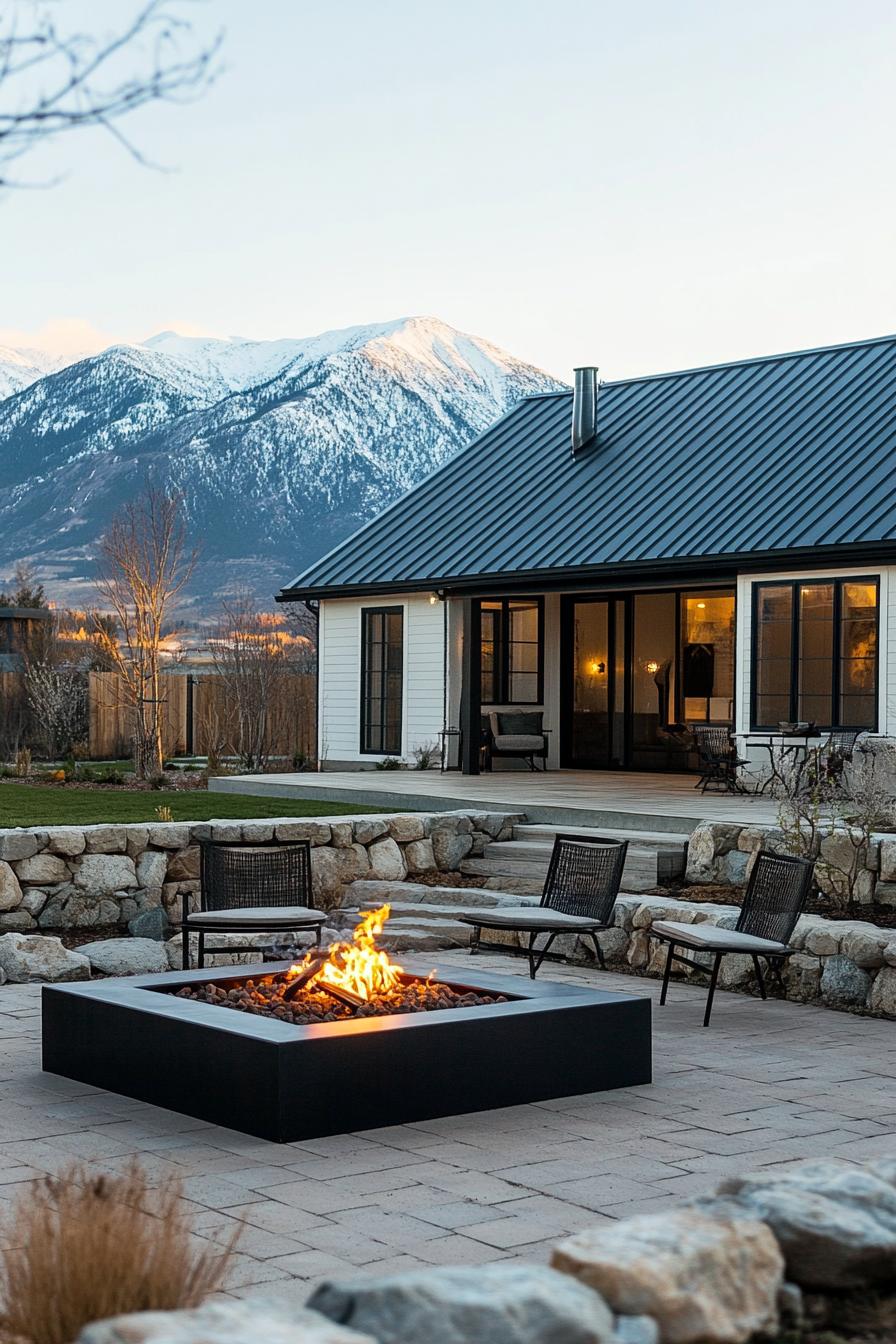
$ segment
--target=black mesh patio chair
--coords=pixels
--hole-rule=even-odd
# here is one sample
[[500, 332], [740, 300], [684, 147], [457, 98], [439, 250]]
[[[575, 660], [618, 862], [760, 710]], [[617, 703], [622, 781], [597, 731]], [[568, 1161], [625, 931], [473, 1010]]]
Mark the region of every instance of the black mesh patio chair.
[[788, 943], [807, 899], [812, 881], [814, 865], [810, 860], [760, 851], [749, 880], [739, 918], [733, 930], [705, 923], [693, 925], [664, 920], [654, 921], [649, 933], [669, 944], [660, 1000], [661, 1006], [665, 1004], [673, 961], [701, 971], [707, 968], [675, 950], [681, 946], [691, 952], [710, 953], [714, 955], [703, 1024], [708, 1027], [721, 961], [727, 953], [751, 955], [762, 1000], [767, 998], [761, 959], [783, 992], [784, 986], [780, 970], [784, 961], [794, 950]]
[[[614, 906], [622, 878], [628, 842], [598, 837], [584, 837], [572, 834], [558, 834], [555, 839], [540, 905], [486, 908], [460, 915], [461, 920], [472, 925], [470, 952], [475, 955], [479, 950], [519, 951], [509, 945], [481, 942], [481, 929], [521, 932], [528, 935], [528, 946], [523, 953], [528, 957], [530, 978], [534, 978], [557, 935], [572, 932], [591, 936], [599, 965], [605, 964], [597, 933], [612, 926]], [[537, 949], [535, 943], [539, 935], [547, 935], [547, 941]]]
[[847, 763], [852, 761], [854, 752], [859, 735], [857, 731], [841, 731], [830, 732], [819, 753], [819, 764], [824, 777], [830, 780], [840, 781]]
[[[188, 895], [184, 893], [181, 926], [183, 944], [182, 963], [185, 970], [190, 968], [190, 934], [198, 934], [198, 968], [204, 968], [205, 938], [208, 933], [289, 933], [313, 929], [319, 946], [326, 913], [314, 909], [311, 876], [311, 849], [307, 839], [287, 843], [206, 841], [200, 843], [200, 910], [190, 913]], [[251, 945], [226, 947], [227, 952], [244, 952], [257, 950]]]
[[737, 773], [739, 768], [748, 764], [747, 760], [738, 757], [728, 727], [698, 726], [692, 727], [699, 759], [699, 777], [695, 787], [704, 792], [712, 785], [718, 785], [727, 792], [742, 792], [742, 787]]

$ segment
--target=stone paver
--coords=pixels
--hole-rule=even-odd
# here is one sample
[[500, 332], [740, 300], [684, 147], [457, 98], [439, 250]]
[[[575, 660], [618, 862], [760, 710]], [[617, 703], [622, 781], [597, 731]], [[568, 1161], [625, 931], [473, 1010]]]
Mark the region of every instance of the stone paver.
[[[603, 1221], [673, 1207], [684, 1197], [709, 1189], [725, 1175], [811, 1156], [868, 1157], [896, 1154], [891, 1115], [896, 1111], [896, 1024], [807, 1006], [719, 994], [710, 1030], [701, 1028], [703, 991], [676, 983], [669, 1006], [655, 1010], [655, 1082], [648, 1086], [283, 1145], [263, 1141], [39, 1072], [39, 987], [6, 985], [0, 992], [0, 1216], [30, 1182], [80, 1156], [101, 1170], [120, 1171], [136, 1153], [156, 1181], [175, 1173], [181, 1180], [195, 1236], [223, 1245], [237, 1226], [245, 1230], [231, 1274], [230, 1292], [299, 1303], [318, 1279], [343, 1272], [387, 1272], [432, 1265], [479, 1264], [505, 1257], [544, 1261], [558, 1237]], [[658, 985], [647, 980], [550, 965], [540, 975], [657, 997]], [[483, 955], [477, 966], [523, 974], [522, 962]], [[469, 968], [465, 953], [441, 958]], [[599, 1039], [581, 1048], [600, 1049]]]

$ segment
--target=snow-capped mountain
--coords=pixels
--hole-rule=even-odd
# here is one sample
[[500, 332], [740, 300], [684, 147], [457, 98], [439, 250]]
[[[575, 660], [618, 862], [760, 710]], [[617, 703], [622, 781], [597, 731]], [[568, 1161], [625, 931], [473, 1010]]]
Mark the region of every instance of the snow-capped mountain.
[[264, 601], [315, 557], [367, 520], [469, 441], [524, 394], [560, 387], [554, 379], [486, 342], [431, 318], [409, 318], [294, 340], [263, 341], [183, 337], [167, 331], [139, 345], [122, 345], [41, 375], [0, 402], [0, 576], [25, 557], [37, 565], [63, 601], [88, 602], [97, 541], [117, 508], [149, 479], [182, 491], [191, 534], [202, 550], [192, 592], [202, 604], [240, 583], [248, 583]]
[[69, 361], [49, 355], [43, 351], [27, 348], [16, 348], [0, 344], [0, 400], [30, 385], [47, 374], [64, 366]]

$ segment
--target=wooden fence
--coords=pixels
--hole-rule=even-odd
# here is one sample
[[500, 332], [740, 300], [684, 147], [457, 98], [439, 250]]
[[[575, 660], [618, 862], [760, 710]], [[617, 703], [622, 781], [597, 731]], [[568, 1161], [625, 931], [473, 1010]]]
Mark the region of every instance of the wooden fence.
[[[212, 674], [200, 676], [168, 673], [163, 676], [164, 716], [163, 745], [166, 756], [206, 755], [211, 751], [229, 757], [237, 752], [235, 708], [219, 678]], [[315, 676], [307, 674], [284, 674], [273, 687], [268, 710], [272, 755], [288, 761], [300, 754], [311, 759], [316, 752]], [[88, 682], [89, 728], [89, 756], [95, 761], [128, 758], [132, 751], [132, 713], [122, 692], [120, 678], [116, 672], [90, 672]], [[24, 710], [24, 690], [21, 672], [0, 673], [0, 713], [5, 717]]]

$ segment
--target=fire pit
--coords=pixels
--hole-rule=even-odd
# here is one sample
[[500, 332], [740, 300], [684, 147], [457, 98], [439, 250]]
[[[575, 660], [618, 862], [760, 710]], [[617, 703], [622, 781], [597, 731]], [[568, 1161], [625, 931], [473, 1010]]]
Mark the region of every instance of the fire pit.
[[483, 973], [460, 979], [455, 970], [396, 966], [375, 942], [389, 911], [386, 906], [362, 919], [351, 940], [333, 945], [327, 954], [310, 953], [301, 961], [49, 986], [43, 989], [43, 1069], [264, 1138], [284, 1142], [641, 1084], [651, 1080], [650, 1001], [635, 996]]

